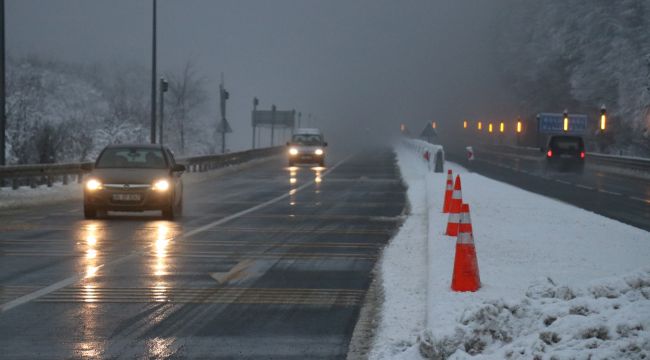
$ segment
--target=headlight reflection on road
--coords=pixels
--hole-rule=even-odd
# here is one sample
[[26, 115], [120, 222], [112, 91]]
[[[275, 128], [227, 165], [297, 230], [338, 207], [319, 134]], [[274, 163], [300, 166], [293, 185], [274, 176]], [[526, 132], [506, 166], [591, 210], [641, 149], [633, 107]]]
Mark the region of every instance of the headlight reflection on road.
[[157, 226], [157, 232], [154, 247], [155, 262], [154, 267], [154, 275], [158, 276], [162, 276], [167, 274], [167, 254], [168, 248], [170, 244], [169, 227], [166, 223], [158, 223]]
[[167, 302], [168, 300], [167, 295], [167, 291], [168, 287], [166, 283], [166, 282], [161, 281], [157, 283], [156, 284], [153, 289], [153, 300], [156, 302]]
[[85, 285], [84, 286], [84, 296], [83, 301], [87, 303], [97, 302], [97, 297], [95, 287], [95, 285], [91, 284], [87, 284]]
[[288, 171], [289, 169], [290, 180], [289, 178], [289, 183], [292, 184], [292, 185], [297, 183], [297, 173], [299, 169], [299, 168], [295, 166], [292, 166], [287, 168]]
[[90, 278], [95, 276], [98, 270], [97, 261], [98, 252], [96, 248], [98, 241], [98, 231], [97, 224], [93, 223], [88, 225], [86, 229], [85, 240], [86, 245], [85, 256], [85, 278]]
[[315, 180], [314, 180], [316, 184], [320, 184], [322, 181], [321, 172], [326, 168], [322, 167], [313, 167], [312, 170], [314, 171], [315, 175]]

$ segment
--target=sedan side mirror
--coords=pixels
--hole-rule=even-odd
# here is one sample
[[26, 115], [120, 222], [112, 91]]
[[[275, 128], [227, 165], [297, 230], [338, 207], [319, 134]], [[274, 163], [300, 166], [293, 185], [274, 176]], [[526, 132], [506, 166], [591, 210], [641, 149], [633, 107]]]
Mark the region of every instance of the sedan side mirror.
[[182, 172], [186, 171], [186, 169], [185, 165], [179, 164], [177, 164], [172, 167], [172, 172]]
[[93, 165], [92, 163], [82, 163], [80, 167], [80, 169], [84, 172], [88, 172], [92, 171], [94, 166]]

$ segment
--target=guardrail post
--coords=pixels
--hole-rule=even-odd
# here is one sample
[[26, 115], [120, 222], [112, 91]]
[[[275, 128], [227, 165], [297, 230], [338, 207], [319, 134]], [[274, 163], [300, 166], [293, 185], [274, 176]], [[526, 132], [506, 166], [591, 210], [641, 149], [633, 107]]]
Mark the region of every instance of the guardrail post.
[[68, 185], [68, 174], [63, 174], [62, 177], [62, 184], [64, 185]]
[[83, 174], [77, 174], [77, 183], [80, 184], [82, 183], [83, 179]]
[[30, 188], [36, 188], [37, 186], [37, 182], [35, 177], [30, 177], [29, 181], [30, 185]]
[[55, 176], [51, 175], [47, 175], [46, 177], [46, 181], [47, 187], [52, 187], [54, 181], [53, 178]]
[[17, 190], [19, 187], [19, 179], [17, 178], [13, 178], [12, 181], [12, 188], [13, 190]]

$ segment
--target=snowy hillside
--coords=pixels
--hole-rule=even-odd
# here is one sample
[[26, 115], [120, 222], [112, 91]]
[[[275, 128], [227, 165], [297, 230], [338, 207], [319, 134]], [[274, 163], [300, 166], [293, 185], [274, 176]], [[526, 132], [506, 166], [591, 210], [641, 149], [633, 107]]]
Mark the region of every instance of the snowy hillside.
[[[149, 95], [150, 75], [145, 67], [113, 64], [110, 68], [98, 65], [89, 66], [28, 58], [18, 60], [10, 58], [7, 65], [7, 148], [8, 164], [77, 162], [93, 159], [104, 146], [111, 143], [149, 142], [150, 110]], [[179, 76], [170, 75], [170, 90], [166, 100], [165, 142], [178, 154], [198, 154], [213, 153], [215, 147], [213, 134], [204, 131], [205, 116], [202, 106], [206, 99], [204, 85], [195, 79], [199, 76], [186, 70]], [[185, 131], [174, 131], [179, 128]]]
[[646, 0], [633, 0], [611, 1], [606, 0], [542, 1], [511, 1], [507, 2], [502, 15], [497, 49], [504, 74], [512, 86], [519, 101], [518, 107], [530, 115], [544, 111], [561, 111], [566, 108], [573, 112], [582, 112], [596, 117], [601, 104], [606, 104], [610, 115], [613, 133], [609, 151], [620, 151], [650, 154], [650, 63], [650, 3]]

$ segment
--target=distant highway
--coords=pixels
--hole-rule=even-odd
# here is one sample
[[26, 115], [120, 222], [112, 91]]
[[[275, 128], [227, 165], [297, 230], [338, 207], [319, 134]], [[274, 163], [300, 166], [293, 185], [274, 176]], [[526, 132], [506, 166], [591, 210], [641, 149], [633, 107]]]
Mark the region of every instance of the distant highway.
[[83, 220], [81, 202], [0, 211], [0, 345], [2, 357], [30, 359], [74, 358], [171, 358], [344, 359], [371, 277], [371, 271], [381, 250], [399, 225], [405, 204], [405, 192], [390, 149], [381, 149], [348, 157], [332, 156], [327, 168], [286, 167], [286, 159], [276, 159], [232, 174], [186, 186], [184, 216], [176, 223], [145, 215], [126, 215], [96, 220]]
[[467, 162], [465, 150], [461, 147], [450, 145], [446, 147], [448, 160], [455, 161], [471, 170], [494, 179], [512, 184], [518, 187], [563, 201], [625, 223], [650, 231], [650, 178], [646, 179], [596, 168], [589, 165], [589, 155], [586, 159], [587, 165], [583, 174], [552, 172], [544, 172], [542, 166], [544, 159], [541, 153], [537, 156], [526, 155], [509, 152], [503, 148], [475, 146], [475, 161]]

